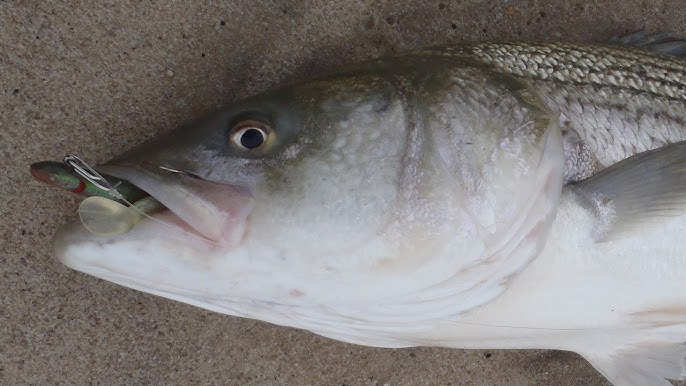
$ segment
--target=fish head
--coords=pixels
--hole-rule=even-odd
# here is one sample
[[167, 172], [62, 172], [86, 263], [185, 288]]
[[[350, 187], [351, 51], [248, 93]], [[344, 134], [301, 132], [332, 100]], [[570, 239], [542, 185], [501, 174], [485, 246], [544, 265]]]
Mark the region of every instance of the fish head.
[[[529, 262], [536, 249], [521, 240], [542, 238], [536, 224], [549, 225], [561, 184], [562, 166], [559, 129], [549, 114], [514, 97], [511, 111], [502, 107], [508, 88], [473, 69], [445, 75], [448, 79], [470, 80], [451, 84], [454, 90], [441, 89], [445, 79], [437, 78], [411, 93], [412, 83], [379, 70], [361, 69], [308, 81], [241, 101], [216, 114], [147, 142], [97, 168], [102, 172], [128, 180], [160, 201], [169, 209], [140, 221], [130, 232], [115, 236], [93, 236], [78, 222], [63, 228], [56, 237], [56, 254], [67, 266], [126, 286], [224, 313], [300, 327], [343, 340], [361, 342], [342, 331], [341, 318], [349, 325], [395, 321], [395, 315], [408, 324], [476, 306], [483, 298], [469, 292], [476, 288], [492, 298], [497, 292], [483, 286], [498, 285], [523, 264], [520, 260], [507, 269], [497, 269], [516, 250]], [[532, 194], [546, 189], [550, 200], [532, 209]], [[473, 94], [490, 90], [493, 100], [481, 101]], [[446, 122], [446, 117], [457, 117], [461, 124]], [[325, 314], [337, 323], [322, 322]], [[373, 344], [394, 345], [385, 340]]]
[[[168, 210], [143, 218], [129, 233], [113, 236], [99, 236], [90, 233], [78, 222], [68, 225], [57, 234], [55, 244], [56, 256], [68, 266], [127, 286], [194, 303], [215, 296], [267, 300], [278, 298], [281, 291], [299, 294], [298, 284], [281, 282], [300, 280], [306, 269], [311, 272], [328, 272], [326, 256], [345, 250], [350, 250], [384, 228], [396, 199], [397, 168], [388, 166], [399, 163], [406, 134], [403, 104], [389, 81], [378, 75], [356, 73], [331, 76], [294, 85], [239, 102], [217, 113], [153, 139], [97, 167], [98, 171], [127, 180], [159, 200]], [[279, 271], [296, 273], [277, 277]]]

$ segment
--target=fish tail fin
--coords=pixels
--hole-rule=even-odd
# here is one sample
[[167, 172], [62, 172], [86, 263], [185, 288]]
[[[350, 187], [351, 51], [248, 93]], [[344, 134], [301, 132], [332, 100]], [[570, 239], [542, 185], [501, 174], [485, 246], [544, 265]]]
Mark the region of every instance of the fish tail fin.
[[652, 35], [646, 35], [645, 31], [641, 30], [624, 36], [615, 36], [610, 39], [609, 43], [639, 48], [659, 53], [666, 55], [684, 58], [686, 57], [686, 40], [676, 38], [669, 34], [665, 33], [660, 33]]
[[686, 344], [682, 343], [654, 342], [647, 342], [621, 349], [608, 355], [588, 354], [582, 354], [594, 367], [616, 386], [673, 386], [668, 380], [686, 380]]

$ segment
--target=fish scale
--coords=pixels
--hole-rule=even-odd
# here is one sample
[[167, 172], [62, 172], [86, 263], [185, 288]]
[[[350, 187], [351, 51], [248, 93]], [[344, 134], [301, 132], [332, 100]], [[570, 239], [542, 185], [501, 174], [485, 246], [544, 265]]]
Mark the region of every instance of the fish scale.
[[[494, 66], [498, 71], [531, 80], [550, 109], [560, 112], [560, 123], [562, 128], [573, 132], [589, 149], [596, 161], [592, 169], [585, 171], [574, 168], [566, 171], [567, 181], [578, 179], [569, 176], [587, 177], [593, 173], [632, 155], [686, 139], [686, 66], [682, 59], [658, 55], [638, 50], [620, 49], [601, 46], [583, 46], [572, 44], [514, 44], [484, 43], [459, 48], [460, 52], [473, 55], [486, 64]], [[572, 146], [571, 141], [565, 141], [565, 148]]]
[[[486, 43], [462, 48], [486, 62], [496, 65], [500, 70], [517, 75], [530, 77], [536, 79], [546, 79], [553, 78], [564, 83], [587, 83], [631, 89], [641, 92], [649, 91], [657, 95], [683, 100], [686, 96], [686, 71], [681, 59], [666, 56], [662, 57], [635, 50], [619, 51], [616, 47], [610, 48], [602, 46], [580, 46], [569, 44], [519, 44], [515, 45], [491, 43]], [[542, 65], [552, 61], [554, 65]], [[543, 67], [545, 71], [538, 71]]]

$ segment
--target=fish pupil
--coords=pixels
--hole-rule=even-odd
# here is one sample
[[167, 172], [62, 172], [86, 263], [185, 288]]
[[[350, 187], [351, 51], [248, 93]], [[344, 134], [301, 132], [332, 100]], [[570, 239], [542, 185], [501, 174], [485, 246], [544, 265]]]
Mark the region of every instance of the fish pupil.
[[264, 137], [261, 131], [257, 129], [247, 129], [243, 134], [240, 139], [241, 145], [249, 149], [255, 148], [261, 145], [264, 141]]

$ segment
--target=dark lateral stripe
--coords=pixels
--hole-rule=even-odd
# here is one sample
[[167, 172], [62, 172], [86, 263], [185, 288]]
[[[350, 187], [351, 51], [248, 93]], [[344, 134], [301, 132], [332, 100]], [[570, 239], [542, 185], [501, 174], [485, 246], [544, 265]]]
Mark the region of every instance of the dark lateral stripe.
[[569, 49], [559, 49], [557, 45], [539, 46], [486, 44], [472, 47], [472, 53], [485, 62], [513, 75], [519, 75], [536, 79], [581, 85], [589, 84], [633, 90], [680, 101], [686, 100], [686, 70], [683, 64], [674, 69], [673, 62], [681, 59], [668, 60], [664, 58], [605, 48], [594, 52], [583, 51], [581, 47], [573, 47]]

